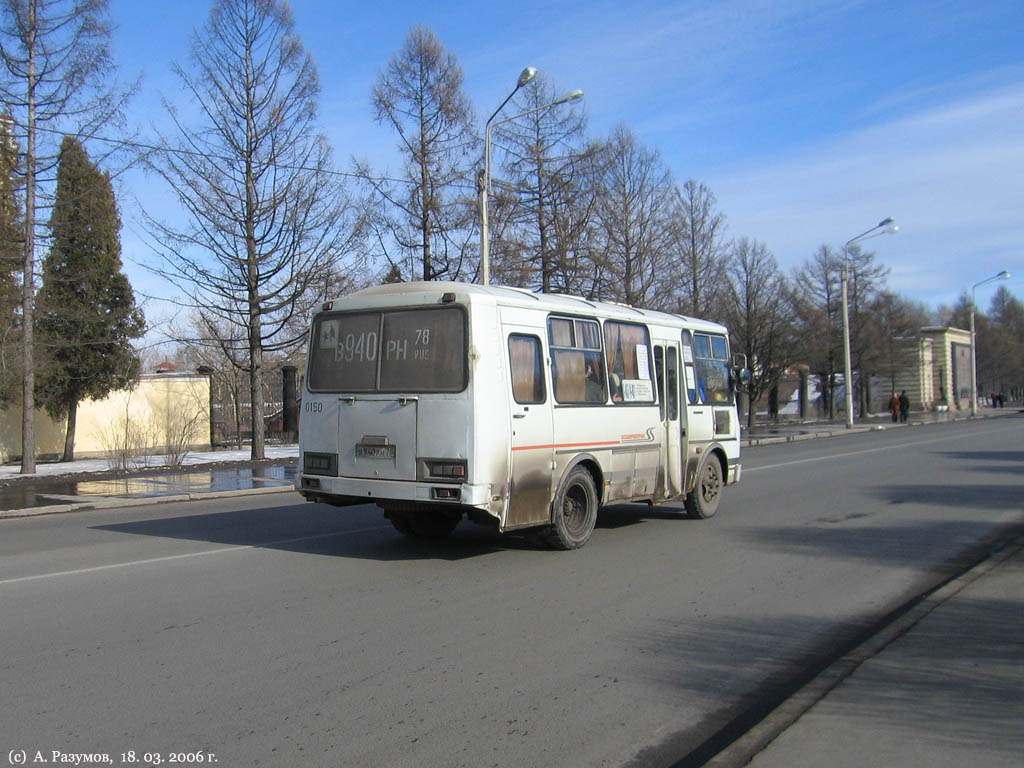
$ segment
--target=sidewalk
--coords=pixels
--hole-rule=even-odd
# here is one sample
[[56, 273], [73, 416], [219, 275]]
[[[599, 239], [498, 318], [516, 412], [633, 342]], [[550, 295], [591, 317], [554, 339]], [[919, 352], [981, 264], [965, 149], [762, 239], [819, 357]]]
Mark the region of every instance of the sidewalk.
[[973, 766], [1017, 768], [1024, 758], [1024, 566], [1024, 539], [1020, 539], [937, 591], [891, 625], [825, 671], [707, 765], [719, 767], [749, 765], [755, 768], [860, 768], [867, 766], [950, 768]]
[[974, 418], [983, 419], [1014, 415], [1023, 412], [1020, 407], [1012, 406], [998, 409], [989, 407], [980, 408], [977, 417], [972, 417], [969, 413], [951, 412], [910, 412], [907, 423], [893, 423], [889, 414], [873, 414], [863, 419], [858, 418], [851, 429], [846, 428], [845, 422], [812, 421], [772, 424], [757, 424], [750, 430], [743, 426], [741, 443], [742, 447], [766, 445], [803, 440], [833, 437], [892, 429], [900, 429], [931, 424], [965, 421]]

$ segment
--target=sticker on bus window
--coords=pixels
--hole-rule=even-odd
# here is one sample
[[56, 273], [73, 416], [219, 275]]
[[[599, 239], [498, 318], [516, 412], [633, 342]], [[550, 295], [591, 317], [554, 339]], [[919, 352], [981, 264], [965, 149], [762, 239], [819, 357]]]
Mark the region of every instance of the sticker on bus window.
[[687, 388], [689, 390], [696, 390], [696, 385], [693, 365], [692, 366], [687, 365], [685, 369]]
[[321, 323], [320, 328], [320, 333], [319, 348], [324, 349], [332, 349], [336, 348], [338, 343], [339, 320], [329, 320]]
[[648, 347], [639, 345], [635, 347], [638, 376], [642, 379], [650, 379], [650, 371], [648, 355]]
[[683, 353], [683, 359], [685, 363], [694, 363], [693, 351], [691, 346], [687, 344], [684, 344], [682, 349]]
[[622, 380], [623, 401], [627, 402], [651, 402], [654, 400], [653, 393], [653, 388], [650, 379]]

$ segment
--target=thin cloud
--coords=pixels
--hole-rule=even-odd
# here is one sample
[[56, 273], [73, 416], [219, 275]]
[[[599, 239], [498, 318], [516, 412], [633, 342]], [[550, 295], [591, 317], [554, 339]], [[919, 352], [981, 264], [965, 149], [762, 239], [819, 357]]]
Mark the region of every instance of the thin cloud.
[[786, 267], [801, 263], [822, 243], [838, 244], [886, 216], [896, 216], [902, 228], [897, 238], [870, 243], [882, 262], [893, 266], [892, 287], [921, 300], [951, 302], [970, 276], [962, 277], [965, 268], [1007, 268], [1012, 261], [1020, 262], [1019, 245], [1024, 239], [1024, 225], [1019, 214], [1024, 195], [1024, 138], [1017, 127], [1024, 123], [1024, 85], [992, 90], [868, 128], [813, 147], [705, 180], [715, 191], [734, 235], [744, 234], [766, 242]]

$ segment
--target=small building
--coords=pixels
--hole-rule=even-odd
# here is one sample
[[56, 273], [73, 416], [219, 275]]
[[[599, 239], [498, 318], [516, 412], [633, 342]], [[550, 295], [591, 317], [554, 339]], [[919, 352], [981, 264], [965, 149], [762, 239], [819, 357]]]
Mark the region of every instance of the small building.
[[[893, 392], [906, 392], [913, 410], [939, 410], [962, 411], [971, 409], [971, 375], [970, 332], [961, 329], [942, 327], [924, 327], [917, 335], [897, 340], [893, 359], [887, 363], [888, 374], [878, 374], [872, 378], [868, 410], [875, 413], [886, 413]], [[808, 419], [828, 418], [828, 411], [824, 386], [817, 376], [811, 375], [806, 365], [796, 365], [791, 367], [781, 379], [774, 394], [767, 394], [753, 407], [771, 418]], [[839, 371], [836, 378], [836, 414], [842, 413], [844, 404], [843, 376]]]
[[917, 336], [901, 340], [899, 347], [901, 351], [900, 364], [893, 380], [897, 392], [906, 391], [915, 409], [932, 410], [969, 410], [971, 405], [971, 371], [970, 332], [961, 329], [941, 327], [927, 327], [921, 329]]
[[[203, 450], [209, 448], [210, 381], [208, 376], [176, 372], [171, 365], [157, 373], [142, 375], [134, 388], [116, 391], [100, 401], [86, 400], [79, 403], [74, 445], [76, 458], [175, 454], [185, 450]], [[37, 409], [35, 416], [36, 452], [39, 459], [59, 458], [63, 452], [66, 420], [54, 420], [44, 409]], [[21, 416], [20, 403], [0, 412], [0, 461], [5, 462], [21, 456]]]

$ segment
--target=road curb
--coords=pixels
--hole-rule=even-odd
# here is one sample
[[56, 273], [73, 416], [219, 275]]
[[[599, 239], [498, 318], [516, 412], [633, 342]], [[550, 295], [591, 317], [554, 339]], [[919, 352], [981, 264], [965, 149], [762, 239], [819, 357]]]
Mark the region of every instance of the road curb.
[[727, 747], [703, 764], [712, 768], [739, 768], [745, 766], [869, 659], [878, 655], [894, 642], [912, 630], [917, 624], [968, 586], [1024, 550], [1024, 537], [1018, 536], [960, 575], [943, 584], [862, 643], [826, 668], [793, 694], [787, 698], [760, 721]]
[[128, 498], [116, 497], [86, 500], [81, 502], [66, 503], [11, 510], [0, 510], [0, 519], [27, 517], [93, 510], [147, 506], [159, 504], [194, 501], [205, 499], [217, 499], [290, 492], [295, 490], [293, 485], [238, 489], [144, 497]]
[[754, 447], [766, 445], [782, 444], [822, 438], [841, 437], [879, 430], [879, 426], [864, 426], [851, 429], [816, 431], [809, 431], [804, 433], [760, 438], [756, 437], [741, 439], [741, 447]]

